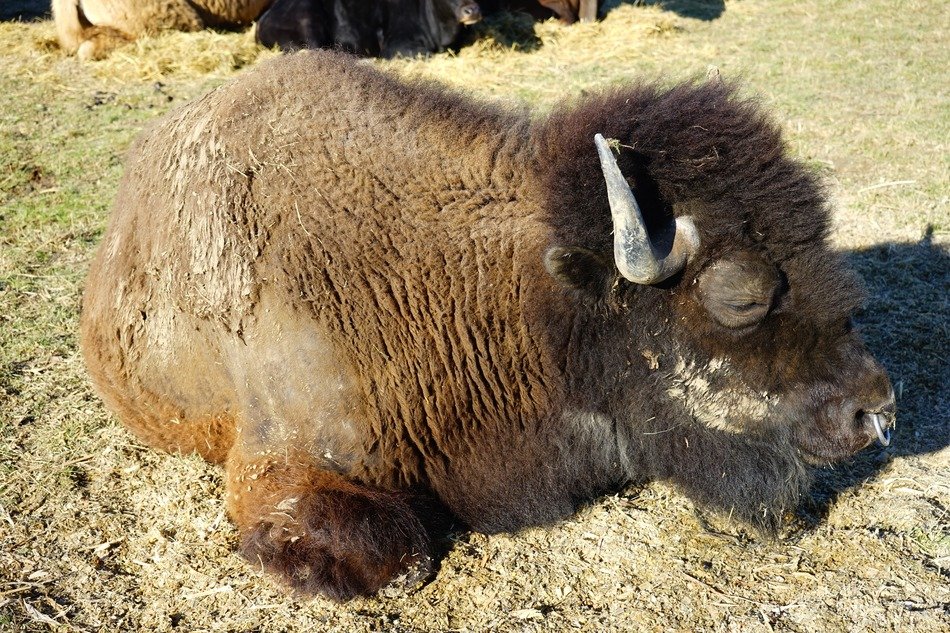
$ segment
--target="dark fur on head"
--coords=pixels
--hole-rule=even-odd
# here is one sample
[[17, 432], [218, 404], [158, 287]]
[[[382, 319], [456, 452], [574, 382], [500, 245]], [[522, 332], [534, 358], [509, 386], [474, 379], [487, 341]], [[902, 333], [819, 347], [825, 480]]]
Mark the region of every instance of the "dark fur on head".
[[789, 156], [780, 131], [755, 100], [738, 97], [739, 84], [716, 80], [663, 87], [656, 83], [618, 89], [559, 109], [544, 122], [542, 162], [547, 203], [547, 220], [554, 230], [552, 242], [581, 245], [600, 253], [612, 252], [610, 213], [603, 191], [603, 174], [591, 141], [597, 132], [620, 141], [620, 168], [633, 186], [649, 226], [663, 221], [674, 205], [683, 205], [696, 219], [704, 240], [703, 259], [692, 262], [689, 269], [695, 271], [717, 257], [744, 247], [764, 252], [770, 261], [792, 269], [785, 273], [812, 279], [822, 287], [809, 287], [809, 311], [834, 314], [853, 311], [863, 298], [852, 275], [829, 249], [820, 249], [820, 260], [813, 257], [816, 245], [825, 245], [829, 230], [829, 211], [823, 186], [810, 170]]
[[[539, 153], [547, 221], [552, 228], [551, 244], [578, 248], [577, 284], [589, 301], [583, 327], [601, 341], [591, 343], [610, 375], [613, 362], [618, 380], [654, 381], [654, 377], [629, 369], [630, 347], [667, 352], [658, 370], [672, 371], [670, 356], [689, 351], [697, 363], [727, 358], [753, 389], [780, 395], [815, 381], [841, 386], [849, 381], [840, 371], [850, 352], [839, 349], [850, 316], [864, 298], [855, 276], [828, 246], [829, 211], [822, 185], [809, 169], [789, 156], [779, 130], [754, 100], [738, 97], [738, 85], [715, 81], [664, 86], [650, 84], [619, 89], [560, 108], [538, 125]], [[650, 409], [661, 441], [642, 439], [644, 463], [651, 464], [645, 476], [673, 479], [696, 500], [733, 514], [771, 532], [784, 513], [794, 508], [812, 480], [793, 443], [794, 434], [814, 431], [794, 414], [748, 430], [742, 441], [731, 433], [681, 427], [666, 433], [677, 411]], [[603, 174], [591, 141], [596, 132], [619, 141], [619, 165], [634, 190], [649, 227], [655, 228], [682, 214], [692, 216], [702, 236], [702, 250], [679, 276], [657, 288], [629, 284], [610, 265], [613, 247], [610, 210], [603, 192]], [[693, 290], [703, 271], [716, 262], [743, 252], [780, 272], [781, 295], [764, 324], [751, 331], [734, 331], [711, 321]], [[724, 473], [719, 486], [709, 478], [709, 469]], [[622, 333], [616, 340], [604, 343], [605, 332]], [[796, 415], [810, 406], [800, 402]]]
[[718, 81], [679, 84], [671, 87], [649, 84], [617, 89], [581, 102], [568, 104], [544, 122], [551, 135], [549, 146], [557, 155], [546, 162], [552, 166], [548, 179], [550, 221], [567, 241], [609, 244], [609, 212], [602, 191], [602, 167], [590, 149], [595, 132], [620, 141], [620, 168], [639, 187], [641, 178], [649, 177], [652, 192], [669, 205], [697, 199], [714, 206], [702, 220], [704, 239], [707, 231], [732, 237], [737, 229], [748, 231], [759, 227], [745, 226], [748, 222], [781, 227], [785, 244], [789, 234], [809, 246], [827, 235], [827, 214], [807, 212], [801, 224], [793, 208], [826, 209], [822, 192], [814, 178], [788, 156], [779, 130], [754, 101], [738, 98], [738, 85]]
[[[543, 122], [541, 161], [546, 195], [546, 220], [553, 228], [551, 243], [581, 246], [609, 258], [612, 248], [610, 213], [604, 194], [601, 169], [590, 140], [596, 132], [618, 140], [621, 150], [619, 164], [635, 191], [649, 226], [658, 226], [674, 215], [690, 214], [695, 220], [704, 241], [701, 252], [681, 275], [689, 285], [706, 266], [723, 256], [740, 251], [757, 253], [780, 270], [790, 295], [784, 299], [786, 312], [817, 325], [841, 321], [859, 307], [865, 297], [859, 282], [837, 253], [828, 247], [829, 211], [822, 185], [809, 169], [789, 156], [778, 128], [753, 100], [737, 97], [738, 85], [718, 81], [680, 84], [667, 89], [655, 84], [617, 90], [562, 109]], [[758, 345], [762, 336], [738, 336], [717, 328], [702, 327], [705, 320], [694, 314], [689, 328], [703, 338], [721, 338], [723, 350], [748, 339]], [[651, 289], [624, 283], [625, 292], [634, 293]]]

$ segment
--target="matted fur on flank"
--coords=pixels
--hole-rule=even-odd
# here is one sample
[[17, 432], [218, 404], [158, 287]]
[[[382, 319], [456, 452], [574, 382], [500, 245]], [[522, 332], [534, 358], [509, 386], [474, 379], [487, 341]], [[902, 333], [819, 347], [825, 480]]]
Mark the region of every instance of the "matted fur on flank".
[[[308, 51], [268, 62], [148, 126], [129, 151], [112, 218], [87, 279], [81, 324], [84, 357], [100, 394], [133, 432], [155, 447], [202, 454], [227, 469], [227, 508], [242, 534], [242, 553], [299, 589], [344, 598], [374, 592], [396, 577], [411, 583], [431, 572], [438, 527], [453, 521], [489, 533], [554, 522], [602, 492], [653, 479], [671, 481], [704, 506], [768, 530], [797, 505], [810, 482], [810, 465], [838, 462], [866, 446], [893, 421], [893, 396], [887, 376], [848, 325], [861, 296], [853, 277], [827, 243], [828, 208], [816, 178], [788, 155], [775, 125], [729, 84], [632, 85], [564, 105], [546, 117], [478, 102], [434, 84], [397, 79], [340, 54]], [[618, 215], [645, 228], [651, 257], [662, 257], [683, 226], [695, 231], [684, 263], [656, 283], [630, 282], [616, 263], [629, 249], [614, 226]], [[604, 184], [614, 159], [639, 210], [618, 211]], [[594, 134], [610, 138], [609, 160], [595, 149]]]

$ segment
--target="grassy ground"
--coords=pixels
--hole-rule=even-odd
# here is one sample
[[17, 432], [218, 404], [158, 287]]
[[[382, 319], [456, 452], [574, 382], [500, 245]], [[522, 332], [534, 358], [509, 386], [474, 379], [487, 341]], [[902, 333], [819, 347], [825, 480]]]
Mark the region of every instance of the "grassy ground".
[[950, 625], [950, 413], [948, 348], [950, 140], [950, 12], [932, 0], [674, 0], [636, 3], [609, 2], [603, 22], [568, 28], [504, 17], [480, 28], [476, 41], [459, 53], [381, 63], [395, 72], [435, 77], [485, 97], [529, 103], [542, 110], [560, 98], [639, 78], [703, 76], [713, 64], [727, 77], [741, 76], [784, 124], [792, 150], [825, 174], [837, 202], [835, 240], [865, 277], [871, 297], [860, 320], [872, 349], [886, 364], [899, 391], [900, 417], [894, 445], [823, 473], [799, 520], [781, 542], [762, 542], [737, 531], [704, 529], [686, 498], [659, 484], [601, 500], [562, 525], [508, 536], [458, 535], [435, 580], [412, 595], [394, 594], [344, 605], [296, 599], [234, 555], [236, 533], [223, 516], [221, 472], [195, 458], [158, 454], [137, 444], [101, 406], [84, 375], [75, 337], [83, 272], [102, 230], [120, 173], [123, 150], [145, 122], [274, 53], [257, 48], [249, 34], [172, 34], [130, 45], [103, 62], [84, 66], [57, 51], [50, 22], [0, 24], [0, 631], [96, 630], [201, 631], [567, 631], [946, 631]]

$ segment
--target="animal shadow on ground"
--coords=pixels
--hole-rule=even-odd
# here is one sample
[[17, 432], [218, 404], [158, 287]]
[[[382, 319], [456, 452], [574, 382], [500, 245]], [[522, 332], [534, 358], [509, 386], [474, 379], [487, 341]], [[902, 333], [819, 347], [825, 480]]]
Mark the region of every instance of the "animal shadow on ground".
[[51, 0], [0, 0], [0, 21], [30, 21], [42, 19], [47, 19], [51, 17]]
[[469, 28], [464, 29], [462, 35], [453, 48], [458, 49], [485, 38], [491, 38], [500, 47], [526, 53], [538, 50], [542, 45], [542, 41], [534, 31], [534, 17], [525, 12], [519, 10], [509, 11], [505, 10], [489, 14], [485, 19]]
[[839, 495], [873, 476], [894, 456], [910, 456], [936, 452], [950, 445], [950, 395], [946, 387], [950, 382], [950, 294], [950, 252], [932, 243], [932, 227], [919, 243], [888, 243], [846, 253], [847, 258], [863, 277], [868, 294], [864, 310], [858, 315], [857, 323], [871, 351], [887, 368], [896, 391], [898, 412], [896, 428], [889, 448], [866, 451], [853, 461], [820, 471], [812, 488], [811, 502], [803, 505], [800, 516], [806, 525], [814, 525], [824, 519]]

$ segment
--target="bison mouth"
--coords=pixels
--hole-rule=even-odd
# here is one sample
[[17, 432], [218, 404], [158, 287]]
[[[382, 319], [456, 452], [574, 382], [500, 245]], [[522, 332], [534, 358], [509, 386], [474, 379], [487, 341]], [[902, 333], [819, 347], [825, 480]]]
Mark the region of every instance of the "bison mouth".
[[833, 448], [822, 448], [817, 450], [799, 444], [797, 447], [800, 455], [803, 461], [812, 466], [819, 467], [829, 466], [846, 460], [870, 445], [870, 441], [863, 446], [855, 450], [844, 448], [839, 449]]

